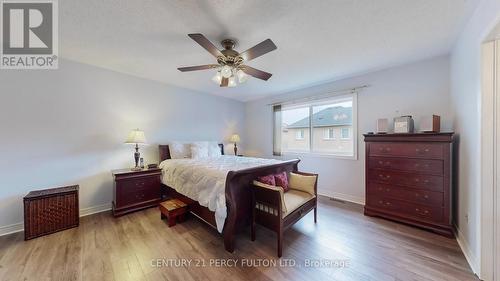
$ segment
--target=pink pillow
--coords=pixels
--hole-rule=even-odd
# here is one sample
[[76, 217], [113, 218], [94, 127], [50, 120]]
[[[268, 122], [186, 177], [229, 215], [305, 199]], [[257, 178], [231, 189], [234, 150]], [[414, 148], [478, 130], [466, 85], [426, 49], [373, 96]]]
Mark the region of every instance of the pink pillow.
[[279, 186], [283, 188], [284, 192], [286, 192], [289, 190], [287, 174], [286, 172], [281, 172], [283, 173], [275, 174], [274, 177], [276, 185], [277, 186]]
[[268, 176], [264, 176], [258, 177], [258, 181], [265, 184], [269, 185], [276, 186], [275, 178], [274, 175], [266, 175]]

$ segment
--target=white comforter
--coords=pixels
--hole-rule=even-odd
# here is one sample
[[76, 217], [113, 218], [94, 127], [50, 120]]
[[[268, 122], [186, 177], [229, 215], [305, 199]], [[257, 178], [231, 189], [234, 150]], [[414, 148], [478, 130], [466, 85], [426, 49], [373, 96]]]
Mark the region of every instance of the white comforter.
[[218, 231], [222, 232], [227, 213], [225, 195], [225, 183], [228, 172], [254, 167], [279, 163], [282, 161], [271, 159], [266, 159], [223, 155], [217, 158], [189, 159], [171, 159], [161, 162], [160, 167], [162, 170], [162, 182], [166, 185], [173, 188], [178, 192], [194, 200], [198, 201], [200, 205], [204, 206], [215, 212], [215, 217]]

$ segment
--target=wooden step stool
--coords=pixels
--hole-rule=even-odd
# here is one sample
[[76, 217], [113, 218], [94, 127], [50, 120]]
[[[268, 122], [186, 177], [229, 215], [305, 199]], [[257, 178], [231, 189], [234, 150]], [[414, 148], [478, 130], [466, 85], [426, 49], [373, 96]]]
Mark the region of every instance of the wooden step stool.
[[179, 222], [185, 221], [184, 220], [188, 205], [182, 201], [178, 199], [170, 199], [159, 204], [159, 208], [161, 213], [161, 218], [162, 220], [166, 218], [168, 219], [168, 223], [169, 227], [174, 226], [176, 223], [177, 217]]

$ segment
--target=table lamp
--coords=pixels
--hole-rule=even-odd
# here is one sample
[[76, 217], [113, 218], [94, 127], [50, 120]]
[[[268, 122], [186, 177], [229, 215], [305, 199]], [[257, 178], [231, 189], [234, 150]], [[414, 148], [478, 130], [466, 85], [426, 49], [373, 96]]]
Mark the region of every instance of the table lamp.
[[144, 132], [138, 129], [131, 131], [126, 140], [125, 143], [130, 144], [135, 144], [135, 151], [134, 155], [135, 161], [135, 167], [131, 170], [136, 171], [142, 170], [139, 166], [139, 159], [140, 157], [139, 148], [138, 144], [142, 144], [146, 143]]
[[240, 142], [240, 136], [237, 134], [233, 134], [230, 139], [231, 140], [229, 141], [234, 143], [234, 152], [236, 156], [237, 154], [237, 143]]

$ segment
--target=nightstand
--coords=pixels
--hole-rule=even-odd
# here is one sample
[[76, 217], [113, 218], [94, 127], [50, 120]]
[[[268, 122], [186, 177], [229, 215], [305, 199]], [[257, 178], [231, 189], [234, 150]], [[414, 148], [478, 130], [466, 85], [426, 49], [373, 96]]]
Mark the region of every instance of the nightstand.
[[112, 170], [112, 174], [114, 178], [113, 201], [112, 207], [113, 209], [113, 214], [115, 217], [123, 215], [127, 213], [151, 207], [156, 207], [161, 200], [161, 177], [162, 171], [158, 168], [151, 169], [144, 169], [140, 171], [133, 171], [129, 169]]

